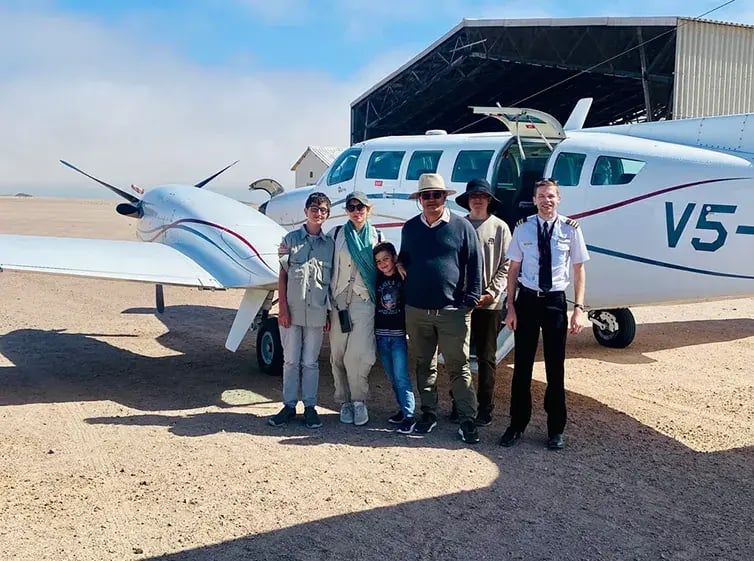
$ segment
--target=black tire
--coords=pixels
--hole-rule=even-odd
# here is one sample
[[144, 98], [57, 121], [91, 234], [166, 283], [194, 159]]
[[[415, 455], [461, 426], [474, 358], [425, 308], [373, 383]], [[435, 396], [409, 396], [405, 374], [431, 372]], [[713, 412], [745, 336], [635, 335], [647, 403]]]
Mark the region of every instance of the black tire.
[[592, 325], [594, 337], [600, 345], [610, 348], [626, 348], [632, 343], [635, 337], [636, 329], [636, 325], [634, 317], [631, 311], [627, 308], [620, 308], [616, 309], [598, 310], [590, 312], [590, 316], [604, 323], [609, 325], [615, 329], [603, 329], [595, 324]]
[[256, 351], [258, 366], [263, 373], [273, 376], [282, 376], [283, 364], [283, 352], [277, 320], [277, 317], [268, 317], [263, 321], [258, 330], [256, 344]]

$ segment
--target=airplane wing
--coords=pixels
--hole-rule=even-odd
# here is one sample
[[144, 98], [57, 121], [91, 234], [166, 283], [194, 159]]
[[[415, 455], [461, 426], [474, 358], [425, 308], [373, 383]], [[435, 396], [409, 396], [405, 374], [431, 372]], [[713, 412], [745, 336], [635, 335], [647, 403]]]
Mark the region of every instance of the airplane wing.
[[174, 285], [191, 286], [206, 288], [225, 288], [212, 275], [189, 258], [173, 248], [162, 244], [131, 241], [13, 235], [0, 235], [0, 270], [36, 272]]

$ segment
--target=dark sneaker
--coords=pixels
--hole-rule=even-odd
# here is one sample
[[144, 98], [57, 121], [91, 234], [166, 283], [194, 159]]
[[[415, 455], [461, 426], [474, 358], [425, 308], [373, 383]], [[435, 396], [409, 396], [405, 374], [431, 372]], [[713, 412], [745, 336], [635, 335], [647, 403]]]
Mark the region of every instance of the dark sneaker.
[[547, 447], [550, 450], [562, 450], [565, 446], [563, 434], [556, 434], [548, 438]]
[[477, 444], [480, 440], [478, 432], [476, 425], [473, 420], [465, 420], [461, 422], [459, 427], [458, 432], [464, 442], [470, 444]]
[[515, 430], [512, 427], [508, 427], [500, 439], [499, 444], [504, 447], [510, 447], [516, 444], [518, 440], [522, 437], [523, 432]]
[[414, 427], [415, 427], [417, 423], [415, 417], [405, 417], [402, 421], [400, 425], [395, 431], [401, 434], [410, 434], [414, 431]]
[[314, 406], [306, 406], [304, 412], [304, 423], [306, 427], [311, 429], [320, 428], [322, 424], [321, 420]]
[[268, 425], [275, 427], [280, 427], [285, 425], [296, 417], [296, 412], [295, 408], [288, 406], [284, 406], [279, 412], [268, 420]]
[[431, 432], [437, 425], [437, 420], [435, 415], [431, 413], [423, 412], [421, 417], [416, 423], [414, 429], [414, 434], [427, 434]]
[[450, 422], [455, 423], [460, 423], [460, 419], [455, 400], [451, 401], [452, 406], [451, 411], [449, 417]]
[[393, 424], [399, 425], [400, 423], [401, 425], [404, 420], [404, 415], [402, 411], [399, 411], [388, 419], [388, 423]]
[[480, 410], [477, 415], [475, 422], [477, 426], [489, 426], [492, 422], [492, 416], [491, 412], [487, 411], [482, 411]]

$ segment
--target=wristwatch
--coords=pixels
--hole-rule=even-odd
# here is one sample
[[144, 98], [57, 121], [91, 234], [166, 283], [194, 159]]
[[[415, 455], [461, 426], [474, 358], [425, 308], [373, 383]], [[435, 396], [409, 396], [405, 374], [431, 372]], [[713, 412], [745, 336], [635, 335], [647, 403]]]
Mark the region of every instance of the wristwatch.
[[575, 304], [573, 305], [574, 309], [577, 308], [583, 311], [584, 311], [584, 306], [581, 304]]

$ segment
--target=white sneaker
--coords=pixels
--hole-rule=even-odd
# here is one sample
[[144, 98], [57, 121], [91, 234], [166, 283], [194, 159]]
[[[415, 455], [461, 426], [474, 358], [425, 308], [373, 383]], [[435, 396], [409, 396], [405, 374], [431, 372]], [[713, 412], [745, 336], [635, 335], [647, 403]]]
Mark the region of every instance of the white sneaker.
[[350, 424], [354, 424], [354, 404], [349, 402], [342, 404], [340, 412], [340, 423]]
[[363, 401], [354, 401], [353, 404], [353, 421], [355, 425], [360, 426], [367, 424], [369, 420], [367, 406]]

